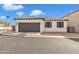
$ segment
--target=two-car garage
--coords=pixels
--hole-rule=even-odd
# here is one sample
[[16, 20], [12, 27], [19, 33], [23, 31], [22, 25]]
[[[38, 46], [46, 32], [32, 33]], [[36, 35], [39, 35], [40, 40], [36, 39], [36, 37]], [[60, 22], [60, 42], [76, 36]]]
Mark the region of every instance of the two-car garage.
[[22, 32], [40, 32], [40, 23], [18, 23], [18, 28], [19, 30], [17, 31]]
[[16, 27], [15, 31], [18, 32], [43, 32], [43, 25], [42, 27], [43, 22], [43, 18], [38, 18], [32, 17], [28, 18], [30, 17], [17, 17], [19, 18], [15, 18], [16, 22]]

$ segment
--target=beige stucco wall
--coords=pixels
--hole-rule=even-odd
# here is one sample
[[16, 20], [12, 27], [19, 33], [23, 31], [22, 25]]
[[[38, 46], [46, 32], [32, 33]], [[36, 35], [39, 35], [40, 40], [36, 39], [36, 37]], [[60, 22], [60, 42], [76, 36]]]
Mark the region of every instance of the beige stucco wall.
[[40, 23], [40, 32], [67, 32], [67, 21], [63, 21], [64, 23], [64, 27], [62, 28], [57, 28], [57, 21], [51, 21], [52, 23], [52, 28], [45, 28], [45, 21], [44, 21], [40, 19], [38, 20], [16, 20], [16, 32], [18, 32], [18, 23]]
[[75, 28], [75, 32], [78, 32], [79, 34], [79, 11], [78, 11], [74, 13], [64, 17], [64, 19], [68, 19], [69, 21], [68, 22], [68, 26], [74, 26]]
[[0, 31], [5, 31], [3, 32], [12, 31], [12, 27], [0, 27]]
[[[52, 27], [50, 28], [45, 28], [45, 21], [43, 24], [43, 32], [67, 32], [67, 21], [51, 21], [52, 23]], [[64, 27], [62, 28], [57, 28], [57, 22], [64, 22]]]

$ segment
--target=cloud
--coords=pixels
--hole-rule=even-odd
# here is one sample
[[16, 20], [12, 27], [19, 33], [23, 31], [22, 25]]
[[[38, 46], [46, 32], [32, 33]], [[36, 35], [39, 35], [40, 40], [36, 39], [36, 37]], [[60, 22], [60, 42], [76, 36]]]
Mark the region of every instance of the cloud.
[[72, 13], [74, 11], [69, 11]]
[[39, 10], [35, 9], [37, 10], [32, 10], [32, 13], [31, 11], [30, 16], [34, 16], [43, 15], [45, 13], [41, 10]]
[[0, 19], [6, 19], [8, 17], [4, 16], [0, 16]]
[[4, 4], [1, 6], [5, 9], [4, 10], [10, 11], [19, 10], [24, 8], [23, 5], [19, 5], [9, 4]]
[[23, 16], [24, 14], [24, 12], [20, 11], [16, 12], [16, 15], [19, 16]]

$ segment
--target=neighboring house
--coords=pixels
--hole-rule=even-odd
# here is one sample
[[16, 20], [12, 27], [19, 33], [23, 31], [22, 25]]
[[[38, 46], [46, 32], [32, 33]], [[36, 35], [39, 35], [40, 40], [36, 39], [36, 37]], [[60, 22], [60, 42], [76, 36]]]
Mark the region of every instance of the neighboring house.
[[11, 31], [12, 29], [11, 25], [8, 23], [4, 21], [0, 21], [0, 31]]
[[68, 23], [68, 28], [70, 28], [71, 30], [68, 29], [70, 33], [71, 32], [75, 32], [79, 33], [79, 10], [77, 10], [69, 14], [64, 16], [65, 17], [61, 17], [64, 19], [68, 19], [69, 20]]
[[67, 32], [67, 21], [69, 20], [65, 19], [58, 19], [48, 18], [34, 17], [18, 17], [13, 19], [17, 20], [16, 21], [16, 25], [15, 28], [16, 32]]

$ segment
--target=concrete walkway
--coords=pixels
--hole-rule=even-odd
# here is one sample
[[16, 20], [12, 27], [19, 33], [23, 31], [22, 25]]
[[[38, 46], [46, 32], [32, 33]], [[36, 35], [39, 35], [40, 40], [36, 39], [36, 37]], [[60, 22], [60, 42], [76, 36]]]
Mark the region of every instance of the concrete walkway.
[[66, 38], [79, 38], [79, 34], [77, 33], [42, 33], [42, 35], [54, 36], [62, 36]]
[[9, 32], [0, 32], [1, 36], [2, 35], [14, 36], [25, 37], [44, 37], [57, 38], [79, 38], [79, 34], [75, 33], [31, 33], [33, 32], [29, 33], [21, 33]]

